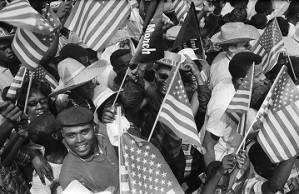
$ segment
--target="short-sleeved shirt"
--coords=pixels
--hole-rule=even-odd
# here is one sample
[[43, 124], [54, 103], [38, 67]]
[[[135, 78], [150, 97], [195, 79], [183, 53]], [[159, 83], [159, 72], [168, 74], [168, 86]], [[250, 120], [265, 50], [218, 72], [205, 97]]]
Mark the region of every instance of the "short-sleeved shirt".
[[227, 55], [226, 52], [220, 52], [215, 58], [212, 63], [211, 65], [210, 72], [210, 86], [212, 90], [220, 81], [221, 81], [225, 79], [230, 79], [232, 78], [230, 73], [229, 70], [229, 65], [230, 59]]
[[216, 160], [221, 160], [223, 156], [233, 152], [233, 151], [237, 145], [233, 145], [236, 143], [235, 138], [241, 138], [236, 132], [237, 126], [232, 120], [228, 118], [228, 116], [224, 114], [229, 104], [235, 93], [235, 90], [233, 85], [231, 79], [225, 79], [216, 85], [212, 91], [211, 98], [208, 104], [207, 109], [205, 121], [203, 128], [200, 135], [202, 139], [206, 130], [219, 138], [219, 142], [214, 146]]
[[82, 159], [70, 151], [65, 158], [63, 164], [59, 178], [59, 182], [64, 190], [72, 180], [77, 180], [88, 189], [93, 192], [98, 192], [102, 191], [111, 186], [117, 189], [119, 181], [118, 176], [118, 161], [114, 151], [114, 149], [110, 143], [108, 138], [97, 133], [98, 139], [98, 143], [100, 152], [85, 160]]

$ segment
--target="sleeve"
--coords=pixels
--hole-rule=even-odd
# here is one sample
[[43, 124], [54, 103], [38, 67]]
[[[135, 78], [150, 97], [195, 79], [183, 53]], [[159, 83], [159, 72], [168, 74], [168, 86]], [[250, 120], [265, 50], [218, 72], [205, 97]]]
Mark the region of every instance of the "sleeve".
[[225, 121], [225, 116], [224, 114], [225, 110], [221, 108], [215, 108], [208, 116], [208, 118], [206, 126], [206, 130], [215, 135], [215, 136], [222, 137], [226, 136], [228, 132], [226, 129], [228, 127], [226, 127], [227, 125]]
[[25, 166], [30, 163], [31, 159], [30, 155], [27, 150], [18, 150], [16, 158], [16, 162], [21, 166]]

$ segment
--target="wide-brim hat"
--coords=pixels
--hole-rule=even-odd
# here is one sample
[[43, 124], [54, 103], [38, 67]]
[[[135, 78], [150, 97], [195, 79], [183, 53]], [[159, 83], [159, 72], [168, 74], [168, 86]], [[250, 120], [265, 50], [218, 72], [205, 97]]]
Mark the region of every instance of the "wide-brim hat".
[[104, 102], [111, 97], [116, 95], [118, 93], [115, 91], [113, 91], [109, 88], [103, 85], [101, 85], [97, 86], [94, 90], [94, 95], [92, 100], [96, 108], [96, 110], [103, 105]]
[[257, 29], [253, 26], [245, 24], [241, 22], [229, 22], [231, 23], [227, 23], [222, 26], [220, 32], [216, 33], [213, 37], [212, 35], [211, 41], [215, 44], [221, 45], [225, 44], [229, 44], [243, 42], [258, 39], [260, 35]]
[[97, 76], [100, 75], [102, 68], [96, 63], [86, 67], [82, 64], [76, 60], [71, 58], [67, 58], [62, 61], [58, 63], [58, 73], [60, 77], [60, 80], [58, 85], [49, 96], [49, 97], [54, 96], [58, 94], [66, 92], [66, 91], [71, 90], [84, 84], [90, 81]]

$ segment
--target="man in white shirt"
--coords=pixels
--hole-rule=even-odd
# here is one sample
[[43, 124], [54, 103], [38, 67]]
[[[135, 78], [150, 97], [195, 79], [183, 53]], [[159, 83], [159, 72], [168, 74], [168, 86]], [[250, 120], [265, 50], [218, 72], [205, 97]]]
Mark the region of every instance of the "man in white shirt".
[[233, 56], [239, 52], [249, 50], [250, 46], [249, 41], [258, 39], [260, 35], [258, 31], [255, 27], [239, 22], [232, 22], [224, 24], [221, 28], [221, 31], [215, 34], [211, 39], [214, 44], [222, 47], [224, 51], [218, 54], [211, 64], [210, 75], [210, 86], [212, 89], [221, 81], [226, 79], [231, 78], [231, 76], [228, 70], [228, 65], [230, 60]]
[[220, 81], [213, 89], [211, 98], [208, 105], [207, 110], [205, 122], [202, 130], [201, 131], [201, 139], [203, 136], [203, 145], [206, 150], [204, 157], [206, 165], [215, 160], [222, 160], [223, 156], [232, 153], [236, 148], [241, 140], [241, 135], [236, 132], [237, 124], [234, 123], [224, 114], [238, 87], [241, 83], [242, 79], [246, 76], [248, 70], [252, 63], [259, 64], [261, 61], [261, 57], [257, 55], [250, 52], [240, 52], [233, 57], [229, 64], [229, 71], [231, 74], [231, 78], [226, 78]]

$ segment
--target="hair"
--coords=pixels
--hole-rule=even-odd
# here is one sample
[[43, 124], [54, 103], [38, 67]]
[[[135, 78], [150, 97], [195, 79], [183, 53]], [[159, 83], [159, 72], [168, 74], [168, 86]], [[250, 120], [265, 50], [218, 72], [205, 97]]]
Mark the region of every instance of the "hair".
[[67, 58], [72, 58], [76, 60], [84, 65], [86, 65], [82, 62], [81, 57], [88, 57], [88, 51], [86, 49], [79, 45], [77, 44], [71, 43], [66, 45], [60, 50], [59, 57], [61, 61]]
[[267, 15], [271, 13], [273, 9], [273, 5], [271, 0], [258, 0], [255, 6], [255, 10], [257, 13], [258, 14], [265, 14]]
[[[51, 89], [49, 84], [45, 82], [34, 80], [33, 79], [30, 89], [30, 96], [32, 93], [39, 92], [45, 96], [46, 98], [51, 93]], [[19, 93], [18, 100], [18, 107], [22, 109], [24, 108], [25, 104], [26, 96], [29, 82], [28, 81], [24, 83]], [[50, 105], [49, 108], [51, 107]]]
[[281, 31], [282, 32], [282, 36], [287, 36], [289, 31], [289, 24], [287, 20], [281, 17], [277, 17], [277, 21]]
[[299, 12], [299, 2], [297, 0], [293, 0], [293, 2], [292, 0], [288, 8], [286, 15], [287, 18], [290, 19], [295, 18], [296, 16]]
[[89, 48], [84, 49], [88, 52], [87, 53], [89, 60], [96, 60], [97, 62], [98, 59], [97, 54], [98, 53], [90, 48]]
[[121, 65], [128, 65], [123, 63], [125, 63], [125, 61], [120, 60], [120, 56], [121, 57], [127, 54], [131, 53], [130, 49], [120, 49], [118, 50], [117, 50], [111, 54], [110, 59], [111, 64], [113, 67], [117, 67]]
[[258, 29], [264, 29], [266, 26], [268, 22], [267, 17], [265, 14], [257, 14], [253, 16], [249, 22], [249, 24], [257, 28]]

